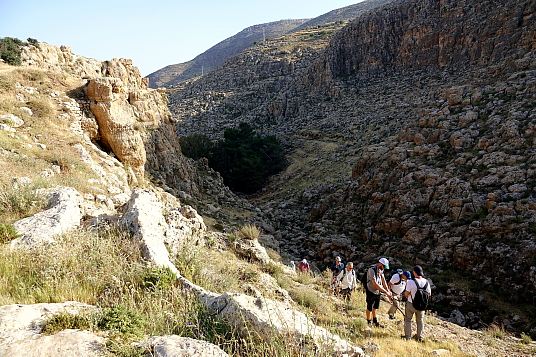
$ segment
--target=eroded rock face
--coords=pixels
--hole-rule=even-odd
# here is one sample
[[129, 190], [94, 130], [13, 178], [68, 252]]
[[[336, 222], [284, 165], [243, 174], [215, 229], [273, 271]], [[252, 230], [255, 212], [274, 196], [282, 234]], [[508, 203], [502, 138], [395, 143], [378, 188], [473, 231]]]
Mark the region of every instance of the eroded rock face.
[[91, 79], [85, 89], [90, 102], [89, 106], [97, 121], [100, 142], [104, 149], [113, 152], [120, 161], [132, 169], [137, 179], [143, 178], [146, 170], [173, 188], [186, 191], [195, 195], [199, 195], [200, 179], [196, 173], [196, 168], [192, 162], [182, 156], [180, 146], [171, 121], [171, 116], [167, 108], [164, 94], [160, 91], [147, 88], [147, 81], [142, 78], [137, 67], [133, 66], [131, 60], [121, 59], [115, 59], [106, 62], [106, 73], [109, 77]]
[[159, 266], [166, 267], [178, 274], [177, 270], [170, 260], [168, 249], [173, 252], [177, 251], [185, 240], [196, 240], [201, 244], [201, 238], [207, 229], [200, 216], [189, 206], [171, 209], [169, 214], [164, 218], [164, 206], [154, 192], [139, 189], [135, 189], [119, 222], [120, 225], [134, 233], [133, 238], [140, 242], [144, 256]]
[[[529, 48], [533, 40], [534, 22], [536, 6], [533, 2], [520, 0], [503, 3], [472, 1], [461, 2], [446, 0], [441, 1], [429, 0], [417, 1], [406, 0], [394, 2], [378, 8], [353, 22], [338, 34], [328, 50], [327, 65], [334, 75], [358, 75], [368, 77], [389, 72], [407, 71], [428, 66], [440, 66], [461, 67], [469, 65], [496, 65], [524, 47]], [[523, 27], [530, 27], [531, 31], [519, 30]]]
[[15, 239], [10, 242], [11, 246], [16, 247], [30, 247], [34, 245], [50, 243], [54, 243], [54, 237], [65, 233], [79, 226], [82, 218], [81, 203], [81, 196], [74, 188], [68, 187], [60, 187], [49, 190], [49, 208], [32, 216], [19, 220], [13, 224], [20, 237]]
[[90, 78], [101, 77], [104, 73], [103, 63], [99, 60], [87, 58], [73, 54], [70, 47], [66, 46], [59, 47], [40, 42], [38, 48], [31, 45], [22, 47], [21, 59], [24, 66], [33, 66], [55, 71], [66, 71], [76, 76], [84, 78]]

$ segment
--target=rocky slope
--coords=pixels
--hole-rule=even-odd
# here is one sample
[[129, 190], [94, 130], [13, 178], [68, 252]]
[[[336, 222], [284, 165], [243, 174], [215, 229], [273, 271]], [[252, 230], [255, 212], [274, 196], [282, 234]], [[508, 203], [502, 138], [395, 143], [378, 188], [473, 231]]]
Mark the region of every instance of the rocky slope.
[[157, 88], [161, 87], [172, 88], [182, 81], [208, 73], [223, 63], [228, 58], [238, 54], [258, 42], [262, 42], [264, 39], [277, 38], [293, 30], [293, 29], [307, 21], [306, 19], [290, 19], [251, 26], [217, 44], [188, 62], [177, 64], [172, 64], [152, 73], [147, 76], [151, 88]]
[[[214, 75], [187, 84], [171, 97], [170, 107], [177, 119], [179, 135], [201, 132], [217, 139], [225, 127], [247, 120], [262, 131], [280, 135], [291, 150], [289, 168], [272, 182], [263, 200], [262, 213], [253, 218], [279, 240], [282, 248], [295, 258], [307, 257], [327, 264], [337, 255], [367, 263], [379, 255], [389, 255], [399, 266], [419, 263], [430, 267], [430, 273], [439, 279], [436, 297], [437, 309], [448, 315], [454, 309], [460, 309], [468, 325], [477, 327], [499, 315], [507, 317], [508, 311], [491, 303], [502, 296], [522, 304], [533, 304], [535, 260], [533, 190], [532, 183], [532, 123], [534, 119], [535, 5], [529, 1], [476, 2], [430, 1], [393, 1], [361, 16], [336, 34], [327, 46], [320, 45], [306, 56], [294, 55], [304, 50], [296, 40], [287, 51], [287, 37], [269, 43], [271, 51], [253, 48], [230, 60]], [[514, 319], [512, 312], [503, 324], [509, 328], [534, 329], [530, 317]]]
[[272, 39], [291, 34], [298, 31], [311, 28], [320, 28], [336, 22], [346, 22], [357, 17], [363, 12], [386, 3], [392, 0], [367, 0], [359, 3], [331, 11], [313, 19], [302, 19], [298, 20], [290, 19], [252, 26], [247, 28], [235, 35], [219, 43], [190, 61], [183, 63], [170, 65], [148, 75], [151, 88], [165, 87], [170, 88], [180, 86], [180, 82], [208, 73], [222, 64], [228, 59], [266, 39]]

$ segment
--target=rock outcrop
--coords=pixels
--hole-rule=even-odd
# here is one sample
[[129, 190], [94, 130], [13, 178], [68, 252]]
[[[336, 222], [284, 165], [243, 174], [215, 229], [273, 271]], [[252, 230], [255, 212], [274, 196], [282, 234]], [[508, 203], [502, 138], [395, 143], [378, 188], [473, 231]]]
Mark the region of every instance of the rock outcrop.
[[86, 313], [94, 309], [94, 306], [71, 301], [72, 302], [26, 305], [5, 305], [0, 307], [0, 356], [22, 357], [30, 355], [48, 357], [70, 357], [74, 356], [89, 357], [98, 356], [105, 346], [105, 338], [96, 335], [88, 331], [76, 330], [65, 330], [53, 335], [45, 335], [41, 334], [44, 320], [58, 314], [65, 313], [78, 314], [82, 312]]
[[105, 74], [105, 63], [95, 59], [87, 58], [73, 54], [69, 46], [62, 46], [58, 47], [41, 42], [38, 47], [33, 45], [23, 46], [21, 56], [23, 66], [37, 67], [58, 72], [65, 71], [73, 75], [86, 79], [100, 77]]
[[161, 267], [165, 267], [178, 274], [177, 270], [171, 261], [168, 250], [175, 253], [186, 240], [195, 243], [201, 244], [206, 228], [201, 217], [190, 206], [172, 208], [164, 218], [164, 207], [155, 193], [145, 190], [135, 189], [126, 207], [125, 212], [119, 221], [119, 225], [131, 231], [134, 239], [140, 243], [144, 257]]
[[[56, 236], [66, 233], [80, 225], [82, 217], [81, 202], [81, 196], [74, 188], [68, 187], [59, 187], [48, 192], [49, 208], [30, 217], [25, 218], [14, 223], [14, 227], [20, 236], [9, 243], [13, 246], [20, 247], [53, 243]], [[43, 191], [43, 195], [48, 194]]]

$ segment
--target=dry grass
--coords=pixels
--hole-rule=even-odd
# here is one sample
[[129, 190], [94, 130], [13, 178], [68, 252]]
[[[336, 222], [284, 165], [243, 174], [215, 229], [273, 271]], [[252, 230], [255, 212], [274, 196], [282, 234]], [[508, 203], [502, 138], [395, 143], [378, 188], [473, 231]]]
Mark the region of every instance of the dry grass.
[[[87, 180], [97, 178], [96, 174], [84, 163], [80, 161], [80, 156], [73, 146], [83, 140], [70, 132], [68, 121], [58, 118], [61, 110], [51, 99], [49, 95], [50, 91], [66, 92], [80, 85], [80, 79], [71, 78], [61, 74], [54, 74], [43, 70], [20, 67], [14, 67], [3, 64], [0, 67], [0, 114], [13, 114], [24, 120], [24, 125], [16, 129], [16, 133], [12, 134], [4, 131], [0, 131], [0, 163], [3, 169], [0, 173], [0, 184], [5, 186], [10, 184], [13, 177], [29, 177], [35, 180], [42, 171], [49, 170], [55, 165], [61, 167], [61, 173], [47, 179], [47, 185], [61, 185], [74, 187], [81, 192], [90, 192]], [[31, 115], [21, 107], [27, 107], [33, 111]], [[44, 148], [36, 144], [44, 144]]]
[[260, 235], [260, 229], [254, 225], [250, 224], [246, 224], [241, 228], [237, 231], [235, 233], [236, 236], [241, 239], [257, 240]]

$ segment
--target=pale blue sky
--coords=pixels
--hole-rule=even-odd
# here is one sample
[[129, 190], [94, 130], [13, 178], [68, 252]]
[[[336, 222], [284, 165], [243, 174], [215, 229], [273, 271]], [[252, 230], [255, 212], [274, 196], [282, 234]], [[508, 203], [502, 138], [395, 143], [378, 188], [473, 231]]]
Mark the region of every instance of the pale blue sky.
[[87, 1], [73, 0], [0, 0], [0, 37], [15, 37], [25, 41], [29, 37], [57, 46], [64, 45], [70, 46], [75, 54], [104, 61], [113, 58], [130, 58], [145, 76], [167, 65], [188, 61], [223, 40], [250, 26], [285, 19], [313, 18], [335, 9], [357, 3], [362, 0], [257, 0], [253, 1], [237, 0], [202, 1], [190, 0], [91, 0]]

